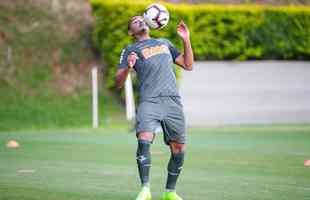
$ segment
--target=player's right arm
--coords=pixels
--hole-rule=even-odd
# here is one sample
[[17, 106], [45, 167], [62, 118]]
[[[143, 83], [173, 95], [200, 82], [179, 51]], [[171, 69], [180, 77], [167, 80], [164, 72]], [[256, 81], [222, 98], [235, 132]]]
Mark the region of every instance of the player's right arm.
[[138, 58], [137, 54], [134, 52], [129, 52], [127, 48], [125, 50], [124, 48], [121, 54], [120, 61], [120, 62], [116, 76], [116, 84], [118, 89], [122, 88], [127, 77], [130, 72], [133, 68]]

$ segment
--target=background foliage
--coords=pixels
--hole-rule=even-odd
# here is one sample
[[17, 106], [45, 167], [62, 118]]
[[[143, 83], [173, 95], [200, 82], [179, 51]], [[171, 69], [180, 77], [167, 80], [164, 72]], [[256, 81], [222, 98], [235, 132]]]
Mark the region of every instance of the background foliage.
[[[152, 31], [151, 35], [154, 37], [165, 37], [170, 39], [178, 48], [182, 49], [181, 41], [176, 34], [176, 26], [180, 19], [184, 20], [190, 29], [192, 43], [196, 60], [236, 60], [279, 59], [285, 59], [310, 60], [310, 8], [303, 6], [284, 6], [280, 7], [270, 6], [248, 5], [211, 5], [203, 4], [199, 5], [179, 4], [165, 4], [170, 12], [171, 18], [168, 26], [162, 30], [158, 31]], [[130, 1], [115, 1], [92, 0], [91, 2], [96, 23], [93, 34], [93, 40], [99, 49], [100, 49], [107, 66], [106, 72], [107, 80], [106, 85], [110, 88], [115, 88], [115, 84], [114, 79], [121, 50], [133, 41], [127, 34], [127, 25], [128, 19], [132, 16], [141, 14], [145, 8], [150, 2], [137, 1], [135, 4]]]

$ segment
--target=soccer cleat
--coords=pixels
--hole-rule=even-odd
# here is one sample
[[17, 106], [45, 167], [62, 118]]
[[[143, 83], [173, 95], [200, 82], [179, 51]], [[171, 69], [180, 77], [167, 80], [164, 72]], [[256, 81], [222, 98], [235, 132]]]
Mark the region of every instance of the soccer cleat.
[[177, 192], [165, 192], [163, 195], [162, 199], [160, 200], [184, 200], [175, 193]]
[[148, 187], [143, 187], [141, 191], [139, 193], [136, 199], [137, 200], [150, 200], [152, 199], [150, 191], [150, 188]]

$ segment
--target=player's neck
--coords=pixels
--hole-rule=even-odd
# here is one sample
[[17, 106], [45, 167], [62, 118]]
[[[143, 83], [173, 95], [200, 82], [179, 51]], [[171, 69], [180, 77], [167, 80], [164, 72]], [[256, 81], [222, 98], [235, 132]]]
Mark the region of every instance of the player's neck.
[[150, 34], [144, 34], [142, 35], [137, 35], [136, 38], [137, 41], [141, 41], [146, 40], [152, 38], [148, 35]]

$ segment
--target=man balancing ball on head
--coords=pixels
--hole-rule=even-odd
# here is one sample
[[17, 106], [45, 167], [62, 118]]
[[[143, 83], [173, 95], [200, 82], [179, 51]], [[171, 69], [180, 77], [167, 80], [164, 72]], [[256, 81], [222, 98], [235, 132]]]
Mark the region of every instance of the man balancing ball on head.
[[150, 173], [151, 161], [150, 149], [154, 136], [156, 128], [161, 126], [164, 134], [165, 143], [170, 146], [171, 156], [168, 166], [168, 173], [166, 185], [166, 190], [161, 200], [183, 200], [176, 193], [176, 183], [183, 165], [186, 139], [185, 128], [185, 122], [181, 100], [177, 87], [176, 77], [174, 71], [174, 63], [186, 70], [192, 70], [193, 62], [193, 54], [190, 41], [190, 34], [188, 28], [182, 20], [178, 25], [177, 32], [183, 41], [184, 49], [184, 54], [180, 53], [172, 44], [169, 40], [162, 38], [156, 39], [149, 36], [149, 28], [144, 21], [143, 16], [133, 16], [128, 23], [128, 33], [135, 38], [136, 42], [124, 48], [121, 54], [119, 66], [116, 77], [117, 84], [120, 89], [123, 85], [129, 72], [133, 69], [136, 71], [139, 84], [139, 92], [140, 96], [136, 120], [136, 131], [138, 144], [136, 157], [142, 188], [136, 199], [137, 200], [151, 200], [149, 173]]

